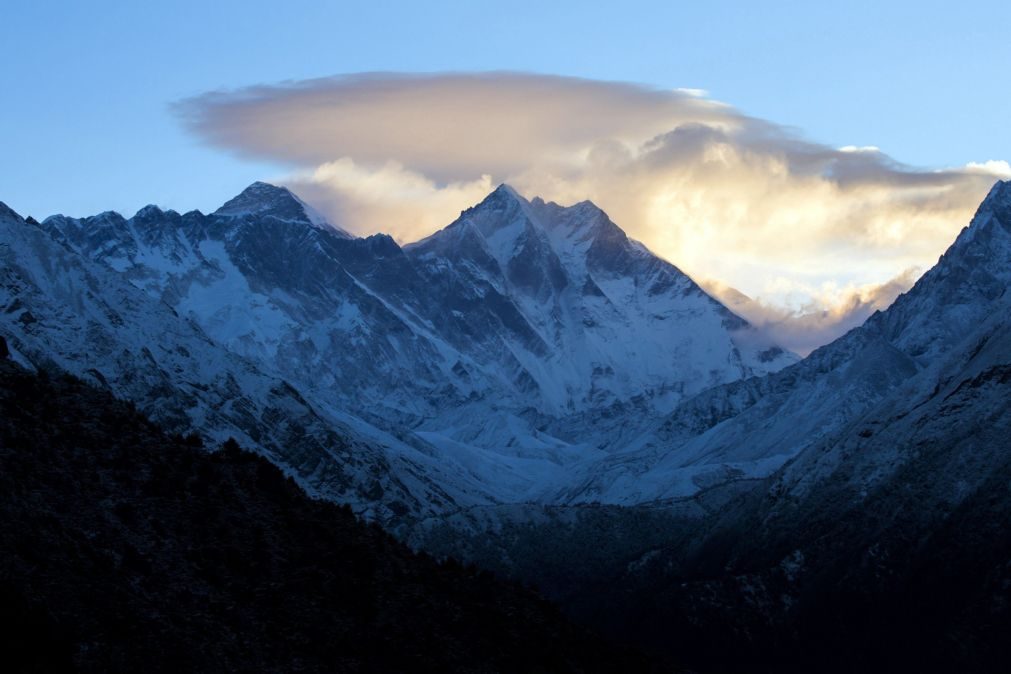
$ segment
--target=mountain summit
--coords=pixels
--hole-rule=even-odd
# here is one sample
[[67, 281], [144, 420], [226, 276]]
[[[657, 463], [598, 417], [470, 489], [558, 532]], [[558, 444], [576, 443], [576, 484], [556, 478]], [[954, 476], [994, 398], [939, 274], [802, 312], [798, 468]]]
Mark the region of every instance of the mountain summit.
[[238, 195], [229, 200], [213, 213], [218, 216], [239, 217], [272, 218], [283, 222], [306, 223], [323, 228], [329, 228], [347, 238], [354, 238], [349, 233], [327, 221], [325, 217], [286, 188], [258, 181], [250, 185]]
[[[444, 229], [404, 249], [418, 271], [433, 286], [460, 290], [444, 297], [468, 322], [480, 320], [480, 328], [464, 331], [483, 343], [497, 338], [504, 345], [519, 338], [524, 349], [495, 349], [515, 356], [533, 380], [545, 410], [556, 415], [639, 398], [660, 411], [684, 395], [710, 385], [774, 370], [794, 360], [772, 344], [763, 344], [749, 325], [708, 295], [687, 276], [630, 238], [590, 201], [567, 207], [537, 199], [528, 202], [509, 186], [501, 185], [478, 205], [463, 212], [457, 220]], [[537, 365], [526, 362], [526, 353], [545, 359]], [[466, 300], [471, 296], [483, 298], [478, 302]]]

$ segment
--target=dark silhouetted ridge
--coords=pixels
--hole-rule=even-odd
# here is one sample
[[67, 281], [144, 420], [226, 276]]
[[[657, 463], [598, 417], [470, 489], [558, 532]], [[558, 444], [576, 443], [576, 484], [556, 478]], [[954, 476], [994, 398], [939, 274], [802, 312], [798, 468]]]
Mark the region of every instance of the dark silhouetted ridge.
[[9, 361], [0, 361], [0, 637], [5, 671], [167, 672], [520, 671], [642, 671], [648, 663], [615, 651], [564, 620], [553, 607], [530, 591], [500, 581], [485, 572], [415, 554], [377, 527], [359, 521], [347, 508], [310, 499], [272, 464], [230, 442], [214, 454], [203, 451], [199, 437], [168, 437], [129, 405], [70, 377], [31, 374]]

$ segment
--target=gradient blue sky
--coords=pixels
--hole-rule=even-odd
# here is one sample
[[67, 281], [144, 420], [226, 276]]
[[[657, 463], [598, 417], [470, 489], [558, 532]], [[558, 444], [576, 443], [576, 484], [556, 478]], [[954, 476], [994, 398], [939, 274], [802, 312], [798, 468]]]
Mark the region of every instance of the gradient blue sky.
[[0, 198], [22, 213], [84, 215], [111, 208], [130, 214], [149, 201], [179, 209], [212, 209], [253, 180], [284, 174], [288, 167], [240, 160], [204, 145], [185, 133], [167, 107], [173, 101], [210, 90], [363, 71], [519, 70], [701, 89], [751, 115], [798, 128], [807, 137], [831, 146], [875, 145], [903, 162], [929, 168], [1011, 157], [1011, 136], [1006, 119], [1011, 105], [1011, 2], [848, 2], [844, 3], [656, 2], [585, 3], [487, 2], [398, 3], [394, 2], [58, 2], [6, 0], [3, 11], [0, 124]]

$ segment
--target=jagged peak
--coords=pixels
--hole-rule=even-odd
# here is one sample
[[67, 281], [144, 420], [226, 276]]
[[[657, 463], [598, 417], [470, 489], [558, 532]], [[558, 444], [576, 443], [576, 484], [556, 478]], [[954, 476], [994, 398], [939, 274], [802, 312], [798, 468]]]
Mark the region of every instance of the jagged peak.
[[583, 211], [589, 211], [603, 213], [605, 212], [592, 201], [587, 199], [576, 203], [567, 208]]
[[987, 215], [995, 215], [999, 218], [1009, 220], [1007, 226], [1011, 227], [1011, 181], [997, 180], [979, 205], [975, 214], [968, 227], [970, 229], [974, 228], [983, 221], [988, 220]]
[[989, 211], [1001, 224], [1007, 231], [1011, 232], [1011, 180], [1005, 181], [998, 180], [991, 189], [987, 196], [984, 200], [980, 207], [980, 211]]
[[96, 215], [82, 219], [86, 222], [110, 222], [118, 224], [125, 223], [126, 219], [123, 215], [116, 211], [108, 210], [110, 211], [104, 211]]
[[320, 213], [297, 196], [290, 189], [257, 180], [216, 210], [213, 215], [221, 217], [268, 216], [287, 222], [303, 222], [318, 228], [328, 230], [346, 238], [354, 238], [351, 234], [331, 223]]
[[496, 195], [503, 197], [507, 197], [524, 203], [528, 202], [516, 189], [506, 183], [501, 183], [496, 188], [489, 196]]
[[461, 215], [502, 210], [508, 211], [517, 210], [525, 214], [529, 215], [530, 202], [517, 191], [506, 183], [502, 183], [476, 205], [464, 211]]
[[148, 204], [137, 211], [133, 217], [137, 219], [147, 219], [162, 216], [172, 211], [164, 211], [156, 205], [152, 204]]
[[497, 187], [490, 191], [481, 201], [464, 212], [487, 210], [489, 208], [497, 210], [502, 208], [509, 209], [517, 208], [526, 212], [530, 207], [530, 202], [514, 188], [506, 183], [502, 183]]
[[402, 249], [391, 235], [383, 233], [376, 233], [363, 238], [357, 238], [355, 241], [379, 257], [388, 257], [402, 254]]
[[992, 203], [1011, 203], [1011, 180], [997, 180], [990, 190], [986, 198], [984, 199], [983, 204]]
[[497, 231], [517, 224], [524, 228], [534, 225], [530, 203], [508, 184], [502, 183], [477, 204], [461, 212], [458, 218], [447, 226], [420, 240], [405, 246], [405, 250], [428, 250], [434, 247], [441, 248], [462, 243], [473, 236], [483, 239], [493, 235]]
[[42, 222], [43, 225], [60, 228], [73, 227], [78, 228], [86, 225], [91, 226], [98, 224], [110, 224], [114, 226], [118, 226], [126, 223], [126, 218], [116, 211], [108, 210], [99, 213], [95, 215], [78, 218], [73, 217], [62, 214], [57, 214], [46, 217]]
[[585, 241], [596, 241], [598, 246], [625, 247], [631, 241], [620, 227], [611, 221], [608, 215], [590, 200], [584, 200], [567, 207], [538, 197], [528, 200], [507, 183], [502, 183], [479, 203], [463, 211], [453, 223], [424, 239], [406, 246], [407, 250], [426, 250], [436, 246], [440, 247], [460, 245], [473, 236], [483, 239], [496, 236], [498, 232], [510, 229], [510, 240], [532, 230], [536, 237], [554, 240]]
[[244, 192], [254, 191], [255, 192], [278, 192], [291, 194], [291, 192], [288, 188], [263, 181], [255, 181], [245, 189]]
[[260, 181], [256, 181], [247, 187], [234, 197], [226, 202], [214, 212], [215, 215], [238, 216], [266, 212], [288, 204], [299, 204], [292, 193], [287, 188]]
[[0, 218], [6, 218], [13, 219], [17, 221], [22, 221], [23, 219], [20, 215], [4, 203], [5, 202], [0, 201]]
[[538, 199], [533, 202], [535, 210], [548, 215], [549, 225], [561, 215], [567, 220], [584, 224], [596, 225], [605, 222], [611, 222], [606, 212], [590, 200], [584, 200], [568, 206], [561, 205], [553, 201], [548, 202]]
[[[964, 227], [955, 241], [941, 257], [941, 261], [967, 250], [976, 250], [979, 255], [979, 241], [986, 241], [986, 246], [992, 246], [995, 242], [993, 235], [996, 230], [1004, 230], [1004, 235], [998, 238], [1005, 241], [1011, 233], [1011, 181], [997, 180], [979, 206], [968, 226]], [[1004, 257], [1011, 256], [1011, 250], [1002, 250]]]
[[981, 203], [969, 225], [963, 228], [956, 239], [941, 256], [937, 264], [931, 268], [906, 292], [900, 295], [890, 307], [869, 317], [863, 328], [883, 330], [891, 341], [904, 344], [903, 349], [922, 362], [947, 349], [961, 332], [956, 326], [975, 311], [988, 307], [1011, 287], [1011, 181], [997, 181]]
[[605, 211], [589, 200], [584, 200], [569, 206], [563, 206], [553, 201], [546, 202], [538, 198], [531, 202], [531, 209], [535, 217], [554, 239], [565, 239], [573, 242], [580, 241], [594, 242], [599, 245], [626, 247], [632, 245], [624, 230], [612, 221]]

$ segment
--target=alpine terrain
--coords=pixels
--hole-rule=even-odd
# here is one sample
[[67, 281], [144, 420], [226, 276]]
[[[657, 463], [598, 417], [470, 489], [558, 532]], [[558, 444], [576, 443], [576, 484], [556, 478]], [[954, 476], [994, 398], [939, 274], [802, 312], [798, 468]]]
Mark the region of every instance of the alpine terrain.
[[7, 208], [2, 216], [5, 267], [2, 325], [13, 350], [24, 363], [36, 367], [49, 363], [86, 377], [133, 401], [172, 431], [205, 433], [219, 440], [233, 436], [288, 469], [311, 493], [349, 503], [359, 511], [388, 521], [503, 503], [554, 502], [580, 487], [574, 480], [691, 396], [709, 387], [777, 370], [796, 361], [699, 288], [690, 278], [628, 237], [589, 201], [566, 208], [537, 199], [528, 201], [504, 184], [442, 231], [403, 248], [386, 235], [354, 238], [323, 218], [286, 189], [256, 182], [212, 214], [167, 212], [149, 205], [128, 220], [113, 212], [82, 219], [54, 215], [41, 223], [23, 220]]
[[714, 387], [685, 401], [632, 444], [596, 465], [591, 476], [567, 495], [574, 506], [489, 520], [489, 532], [462, 539], [443, 525], [428, 533], [429, 546], [462, 550], [485, 565], [535, 582], [584, 620], [710, 671], [1004, 671], [1009, 656], [1007, 636], [1011, 623], [1011, 295], [1011, 182], [998, 182], [939, 263], [885, 311], [796, 364], [772, 374]]
[[702, 671], [1003, 671], [1011, 650], [1011, 346], [1011, 182], [998, 182], [939, 262], [887, 309], [802, 360], [775, 345], [672, 265], [630, 238], [590, 201], [568, 206], [525, 198], [504, 184], [442, 230], [405, 246], [382, 234], [359, 238], [334, 225], [285, 188], [256, 182], [212, 214], [145, 208], [129, 219], [110, 212], [86, 218], [25, 219], [0, 203], [0, 337], [23, 389], [29, 369], [43, 378], [66, 371], [145, 413], [175, 444], [217, 446], [231, 438], [277, 465], [314, 498], [341, 503], [436, 557], [456, 557], [538, 588], [578, 621]]

